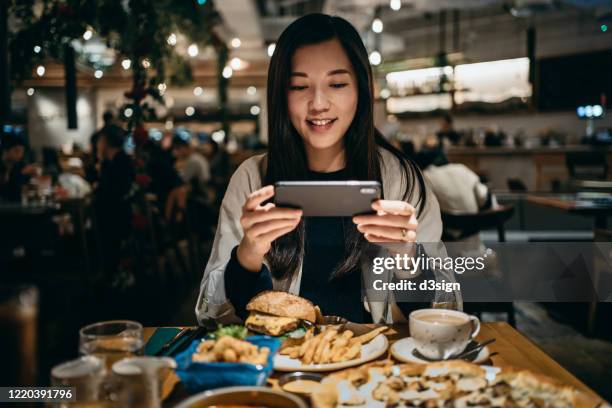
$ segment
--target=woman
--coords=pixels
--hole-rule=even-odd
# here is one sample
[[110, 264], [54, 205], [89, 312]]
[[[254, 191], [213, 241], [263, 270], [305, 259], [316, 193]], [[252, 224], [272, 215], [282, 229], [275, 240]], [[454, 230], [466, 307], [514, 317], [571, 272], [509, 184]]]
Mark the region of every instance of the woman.
[[[289, 291], [310, 299], [326, 314], [341, 315], [353, 321], [371, 321], [361, 299], [361, 281], [358, 264], [368, 242], [439, 242], [442, 228], [437, 200], [428, 191], [418, 168], [384, 140], [373, 126], [373, 82], [367, 52], [356, 30], [345, 19], [319, 14], [311, 14], [296, 20], [280, 36], [270, 63], [267, 88], [269, 149], [267, 154], [250, 158], [239, 167], [231, 178], [222, 206], [211, 256], [206, 268], [196, 309], [197, 318], [202, 325], [211, 319], [225, 323], [244, 316], [246, 303], [258, 292], [271, 288]], [[302, 219], [300, 210], [274, 207], [274, 182], [284, 180], [351, 180], [379, 180], [383, 187], [383, 199], [374, 202], [372, 207], [376, 214], [350, 218]]]

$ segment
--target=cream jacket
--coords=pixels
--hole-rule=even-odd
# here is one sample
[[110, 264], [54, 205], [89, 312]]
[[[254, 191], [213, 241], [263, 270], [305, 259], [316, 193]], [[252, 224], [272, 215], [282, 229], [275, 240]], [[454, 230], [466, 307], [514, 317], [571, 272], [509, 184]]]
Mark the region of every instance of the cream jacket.
[[[205, 269], [195, 310], [199, 324], [204, 325], [209, 324], [213, 321], [224, 324], [241, 322], [235, 314], [233, 307], [226, 297], [224, 279], [224, 273], [234, 247], [239, 244], [243, 236], [243, 231], [240, 222], [242, 207], [250, 193], [262, 188], [261, 168], [265, 153], [248, 159], [240, 165], [231, 178], [221, 206], [217, 229], [210, 257]], [[436, 197], [427, 186], [427, 203], [420, 215], [417, 230], [418, 242], [439, 243], [440, 252], [446, 253], [440, 241], [442, 226], [439, 206]], [[398, 159], [385, 149], [381, 149], [381, 175], [384, 198], [391, 200], [401, 200], [406, 183]], [[374, 321], [401, 321], [405, 319], [391, 298], [380, 310], [370, 310]], [[274, 290], [283, 290], [299, 295], [302, 266], [292, 279], [279, 280], [273, 279]], [[409, 201], [415, 206], [419, 196], [418, 191], [414, 191]], [[443, 280], [453, 281], [452, 272], [443, 271]], [[436, 293], [436, 301], [446, 301], [447, 295]], [[457, 298], [451, 300], [457, 301], [457, 307], [461, 308], [460, 293]], [[390, 308], [384, 311], [385, 307]]]

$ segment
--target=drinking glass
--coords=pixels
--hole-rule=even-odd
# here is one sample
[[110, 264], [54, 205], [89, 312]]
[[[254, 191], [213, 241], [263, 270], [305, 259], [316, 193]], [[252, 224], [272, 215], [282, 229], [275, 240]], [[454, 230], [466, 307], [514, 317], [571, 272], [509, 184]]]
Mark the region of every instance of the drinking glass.
[[101, 359], [93, 356], [84, 356], [77, 359], [62, 363], [52, 368], [51, 373], [51, 384], [55, 387], [71, 387], [75, 388], [75, 401], [57, 402], [46, 404], [50, 408], [104, 408], [113, 406], [110, 402], [102, 401], [102, 388], [106, 370], [104, 363]]
[[125, 320], [117, 320], [96, 323], [83, 327], [80, 331], [80, 341], [79, 352], [83, 355], [92, 355], [98, 357], [104, 361], [108, 372], [110, 372], [113, 364], [121, 359], [134, 356], [142, 355], [144, 346], [143, 335], [143, 328], [141, 324], [137, 322]]

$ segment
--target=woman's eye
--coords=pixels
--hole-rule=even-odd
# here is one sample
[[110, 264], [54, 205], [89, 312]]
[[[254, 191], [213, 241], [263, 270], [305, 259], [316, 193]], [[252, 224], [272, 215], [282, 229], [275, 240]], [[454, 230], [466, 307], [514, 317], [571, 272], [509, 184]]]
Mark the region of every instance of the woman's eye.
[[347, 83], [339, 83], [335, 84], [331, 84], [330, 86], [333, 88], [343, 88], [347, 86], [349, 84]]
[[303, 90], [307, 88], [307, 86], [292, 85], [291, 87], [290, 85], [290, 90], [296, 90], [298, 91]]

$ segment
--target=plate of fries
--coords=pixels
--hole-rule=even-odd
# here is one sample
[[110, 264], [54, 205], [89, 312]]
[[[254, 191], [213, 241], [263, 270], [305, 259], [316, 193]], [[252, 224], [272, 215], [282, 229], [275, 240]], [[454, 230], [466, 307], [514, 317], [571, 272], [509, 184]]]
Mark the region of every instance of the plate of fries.
[[389, 344], [387, 338], [383, 333], [388, 327], [380, 327], [358, 336], [351, 330], [331, 326], [324, 328], [318, 335], [311, 329], [300, 339], [291, 339], [285, 342], [278, 353], [274, 358], [274, 369], [278, 371], [304, 371], [319, 372], [332, 371], [355, 366], [376, 359], [386, 352]]

